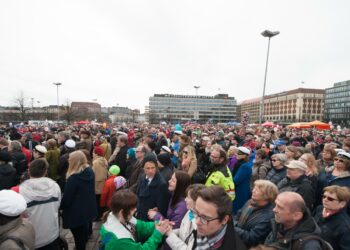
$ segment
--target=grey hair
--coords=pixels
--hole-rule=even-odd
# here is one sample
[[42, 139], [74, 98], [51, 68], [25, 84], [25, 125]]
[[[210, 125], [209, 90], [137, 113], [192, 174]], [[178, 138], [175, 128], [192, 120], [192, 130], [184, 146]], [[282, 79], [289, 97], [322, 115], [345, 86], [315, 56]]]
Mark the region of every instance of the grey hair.
[[284, 164], [288, 161], [287, 156], [285, 154], [279, 153], [281, 154], [276, 154], [272, 156], [272, 157], [276, 158]]

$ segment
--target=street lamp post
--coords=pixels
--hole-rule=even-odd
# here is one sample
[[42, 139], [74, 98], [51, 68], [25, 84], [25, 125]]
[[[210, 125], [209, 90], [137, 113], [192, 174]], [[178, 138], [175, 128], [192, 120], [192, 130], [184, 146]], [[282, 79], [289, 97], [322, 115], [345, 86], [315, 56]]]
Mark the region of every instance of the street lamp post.
[[263, 93], [260, 105], [260, 107], [259, 112], [260, 110], [259, 119], [259, 123], [261, 126], [264, 113], [264, 102], [265, 94], [266, 82], [268, 65], [269, 53], [270, 43], [270, 39], [280, 33], [279, 31], [272, 31], [266, 30], [261, 33], [262, 36], [270, 38], [268, 40], [268, 46], [266, 62], [265, 72], [263, 89]]
[[[199, 110], [197, 110], [197, 104], [198, 100], [196, 99], [194, 105], [194, 111], [195, 109], [194, 114], [194, 118], [196, 122], [199, 118]], [[193, 86], [195, 89], [196, 94], [196, 98], [199, 98], [198, 97], [198, 89], [201, 87], [197, 85], [198, 86]]]
[[60, 119], [59, 112], [59, 93], [58, 89], [61, 84], [62, 86], [62, 83], [54, 83], [52, 84], [56, 85], [57, 89], [57, 121], [58, 123]]

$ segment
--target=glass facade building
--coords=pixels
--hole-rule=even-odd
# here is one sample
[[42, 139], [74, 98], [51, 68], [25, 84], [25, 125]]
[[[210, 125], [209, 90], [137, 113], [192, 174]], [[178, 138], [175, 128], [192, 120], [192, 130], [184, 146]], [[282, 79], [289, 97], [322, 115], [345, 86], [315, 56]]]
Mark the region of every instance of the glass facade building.
[[236, 119], [237, 100], [233, 97], [229, 97], [228, 94], [220, 94], [213, 96], [174, 95], [170, 94], [155, 94], [154, 96], [149, 98], [149, 121], [152, 123], [157, 123], [163, 121], [174, 123], [194, 120], [202, 123], [210, 121], [215, 122], [222, 122], [235, 121]]
[[350, 80], [346, 81], [335, 83], [333, 87], [326, 89], [325, 98], [325, 115], [326, 121], [330, 121], [336, 124], [350, 126]]

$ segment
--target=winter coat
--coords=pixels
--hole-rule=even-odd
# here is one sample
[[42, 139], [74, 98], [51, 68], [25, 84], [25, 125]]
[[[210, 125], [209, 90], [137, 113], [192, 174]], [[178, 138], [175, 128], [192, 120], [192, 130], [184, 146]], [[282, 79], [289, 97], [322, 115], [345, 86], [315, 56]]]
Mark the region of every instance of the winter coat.
[[95, 194], [101, 194], [104, 184], [108, 176], [108, 164], [107, 160], [103, 157], [97, 157], [93, 160], [93, 164], [92, 168], [94, 172], [95, 176]]
[[69, 154], [75, 151], [75, 149], [67, 148], [65, 148], [65, 154], [62, 155], [59, 160], [57, 167], [57, 172], [61, 181], [64, 182], [66, 181], [66, 175], [69, 165], [68, 161], [69, 157]]
[[196, 230], [197, 227], [195, 221], [192, 211], [188, 210], [181, 222], [180, 228], [172, 230], [166, 239], [166, 243], [170, 246], [171, 249], [176, 250], [192, 250], [192, 248], [194, 240], [193, 230]]
[[7, 237], [14, 237], [20, 239], [20, 240], [24, 245], [26, 250], [34, 250], [35, 234], [35, 233], [34, 229], [32, 225], [29, 221], [25, 219], [18, 218], [11, 221], [4, 225], [0, 226], [0, 249], [18, 250], [22, 250], [22, 249], [15, 241], [8, 239], [6, 240]]
[[168, 183], [168, 182], [171, 178], [173, 174], [173, 171], [174, 169], [172, 165], [168, 165], [170, 166], [159, 167], [159, 171], [162, 176], [163, 176], [164, 180]]
[[[187, 210], [186, 203], [184, 199], [182, 199], [173, 207], [171, 207], [172, 198], [169, 203], [168, 210], [166, 215], [165, 218], [168, 219], [174, 223], [173, 228], [174, 229], [180, 228], [181, 222], [187, 212]], [[153, 220], [159, 220], [164, 219], [164, 216], [158, 212], [157, 213]]]
[[110, 205], [111, 199], [116, 189], [116, 184], [115, 186], [114, 180], [116, 176], [112, 175], [108, 177], [108, 178], [104, 183], [103, 188], [101, 193], [100, 202], [100, 207], [108, 207], [109, 209]]
[[250, 198], [251, 194], [250, 187], [250, 181], [252, 173], [252, 162], [244, 162], [244, 163], [240, 165], [235, 175], [234, 177], [233, 175], [233, 180], [235, 187], [236, 198], [233, 202], [233, 213], [236, 214], [243, 206]]
[[334, 250], [350, 250], [350, 218], [345, 209], [342, 210], [337, 213], [325, 218], [322, 217], [322, 213], [323, 207], [319, 206], [316, 211], [315, 220], [321, 229], [321, 234], [322, 238], [331, 244]]
[[48, 150], [46, 154], [45, 153], [45, 157], [48, 163], [49, 163], [48, 176], [49, 177], [54, 180], [57, 181], [58, 177], [58, 164], [60, 157], [60, 150], [56, 147], [53, 149]]
[[31, 221], [35, 230], [35, 248], [39, 248], [49, 244], [58, 238], [59, 234], [58, 214], [61, 198], [61, 192], [57, 183], [49, 178], [45, 177], [39, 178], [32, 178], [25, 181], [19, 186], [19, 192], [25, 199], [27, 203], [27, 208], [25, 212], [25, 217]]
[[267, 180], [268, 180], [275, 184], [276, 185], [284, 178], [286, 177], [287, 169], [288, 168], [284, 167], [280, 169], [275, 169], [273, 166], [267, 174], [266, 179]]
[[[298, 244], [300, 239], [306, 236], [313, 235], [321, 235], [321, 230], [308, 212], [307, 211], [303, 218], [296, 226], [284, 233], [284, 235], [279, 237], [279, 232], [283, 230], [282, 225], [277, 223], [273, 218], [271, 222], [272, 230], [268, 236], [265, 241], [265, 245], [273, 247], [277, 249], [284, 249], [289, 250], [293, 249], [293, 245]], [[307, 241], [304, 246], [301, 250], [321, 249], [319, 241], [313, 239]]]
[[15, 178], [16, 180], [16, 184], [18, 184], [22, 175], [26, 172], [27, 169], [26, 158], [22, 151], [17, 151], [13, 152], [10, 152], [12, 158], [12, 162], [13, 166], [16, 170], [16, 174]]
[[256, 180], [265, 180], [267, 175], [267, 174], [271, 168], [271, 165], [269, 160], [256, 160], [253, 164], [252, 176], [251, 181], [251, 189], [252, 189]]
[[138, 197], [137, 218], [144, 221], [148, 221], [148, 210], [157, 207], [159, 212], [162, 214], [166, 214], [167, 212], [170, 195], [168, 191], [167, 184], [163, 177], [157, 172], [150, 183], [145, 179], [145, 175], [143, 174], [140, 176], [139, 181], [138, 188], [136, 193]]
[[0, 165], [0, 190], [6, 189], [10, 189], [12, 187], [16, 185], [16, 169], [12, 167], [12, 165], [8, 163], [5, 163]]
[[128, 148], [129, 147], [125, 146], [121, 148], [120, 149], [119, 151], [113, 160], [110, 164], [110, 166], [113, 165], [118, 165], [120, 169], [120, 175], [124, 177], [125, 175], [127, 164], [126, 159], [127, 161], [127, 154]]
[[213, 185], [218, 185], [222, 187], [230, 197], [232, 201], [233, 200], [235, 199], [235, 187], [232, 176], [231, 172], [227, 166], [225, 165], [217, 165], [211, 164], [210, 166], [211, 170], [209, 172], [207, 176], [207, 179], [205, 183], [205, 186], [209, 187]]
[[295, 192], [301, 195], [303, 198], [307, 207], [312, 211], [313, 206], [315, 202], [315, 191], [312, 186], [310, 181], [306, 175], [303, 175], [296, 179], [297, 180], [292, 180], [287, 177], [280, 181], [277, 186], [279, 190], [280, 193], [287, 191]]
[[[225, 233], [222, 244], [221, 245], [218, 249], [219, 250], [246, 250], [247, 248], [243, 242], [235, 232], [233, 223], [230, 219], [227, 224], [226, 232]], [[194, 240], [197, 241], [197, 239]]]
[[254, 207], [254, 209], [248, 217], [246, 221], [241, 226], [238, 222], [241, 216], [245, 216], [245, 209], [250, 205], [251, 201], [250, 199], [245, 205], [238, 213], [236, 217], [235, 226], [235, 231], [242, 240], [248, 246], [254, 246], [259, 244], [263, 244], [267, 236], [271, 230], [271, 219], [275, 217], [273, 211], [274, 204], [270, 203], [262, 207]]
[[94, 175], [93, 171], [90, 167], [86, 167], [82, 172], [75, 174], [71, 175], [67, 180], [64, 193], [61, 204], [61, 208], [63, 211], [62, 218], [63, 216], [63, 228], [73, 228], [81, 226], [90, 223], [93, 219], [97, 217], [97, 211], [95, 193], [95, 186]]
[[133, 236], [130, 231], [126, 229], [114, 215], [111, 212], [108, 216], [107, 220], [102, 226], [100, 230], [101, 240], [102, 242], [106, 242], [104, 250], [112, 250], [116, 249], [121, 250], [156, 250], [162, 241], [163, 236], [159, 231], [155, 229], [155, 225], [154, 222], [146, 222], [139, 220], [137, 220], [133, 217], [130, 221], [130, 223], [136, 224], [136, 240]]

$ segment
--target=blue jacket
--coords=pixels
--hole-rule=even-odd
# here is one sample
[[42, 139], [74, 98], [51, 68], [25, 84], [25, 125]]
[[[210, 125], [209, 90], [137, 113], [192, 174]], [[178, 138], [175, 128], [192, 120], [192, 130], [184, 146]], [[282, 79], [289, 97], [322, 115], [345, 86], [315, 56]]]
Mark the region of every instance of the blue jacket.
[[[251, 195], [250, 186], [250, 182], [252, 174], [252, 165], [253, 165], [252, 161], [248, 161], [250, 162], [245, 162], [239, 166], [239, 168], [236, 173], [233, 177], [233, 181], [235, 186], [235, 191], [236, 197], [234, 201], [233, 202], [233, 214], [236, 214], [238, 210], [242, 208], [245, 203], [249, 200]], [[237, 163], [235, 167], [236, 169], [237, 165]]]
[[89, 166], [80, 173], [71, 175], [68, 179], [66, 184], [64, 193], [61, 204], [61, 208], [63, 211], [63, 228], [73, 228], [81, 226], [90, 223], [97, 215], [97, 210], [95, 192], [95, 179], [93, 170]]
[[169, 204], [170, 194], [168, 191], [168, 186], [166, 182], [158, 171], [152, 180], [148, 185], [145, 179], [145, 174], [141, 175], [138, 181], [137, 195], [138, 197], [137, 218], [144, 221], [150, 221], [148, 217], [148, 210], [157, 207], [159, 212], [164, 215], [167, 214], [168, 204]]

